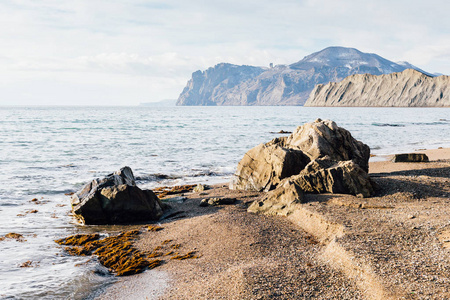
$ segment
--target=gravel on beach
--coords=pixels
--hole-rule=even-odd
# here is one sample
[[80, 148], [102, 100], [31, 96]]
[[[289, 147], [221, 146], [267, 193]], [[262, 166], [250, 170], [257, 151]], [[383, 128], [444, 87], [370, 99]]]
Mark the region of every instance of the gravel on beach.
[[[397, 164], [387, 161], [371, 163], [370, 174], [379, 188], [375, 197], [366, 198], [337, 194], [307, 195], [307, 202], [302, 205], [302, 216], [314, 216], [316, 224], [324, 227], [320, 229], [302, 226], [305, 221], [294, 217], [268, 216], [248, 213], [246, 209], [251, 202], [261, 197], [260, 193], [229, 190], [225, 185], [217, 185], [211, 189], [196, 193], [185, 193], [186, 200], [182, 203], [171, 203], [172, 209], [177, 213], [161, 221], [162, 230], [145, 232], [134, 245], [142, 251], [149, 251], [168, 240], [179, 245], [180, 254], [195, 251], [197, 258], [182, 260], [166, 259], [162, 265], [137, 277], [122, 279], [99, 299], [127, 299], [134, 291], [139, 290], [138, 296], [132, 299], [450, 299], [450, 149], [431, 150], [429, 163], [405, 163]], [[236, 204], [200, 207], [199, 203], [202, 199], [214, 197], [237, 198]], [[333, 227], [340, 228], [340, 233], [327, 234], [327, 230]]]

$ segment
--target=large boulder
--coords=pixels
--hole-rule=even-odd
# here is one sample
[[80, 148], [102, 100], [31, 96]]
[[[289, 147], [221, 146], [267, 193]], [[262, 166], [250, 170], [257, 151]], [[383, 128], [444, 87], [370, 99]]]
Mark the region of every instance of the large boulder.
[[335, 161], [343, 161], [352, 160], [360, 166], [364, 171], [368, 172], [368, 162], [370, 155], [370, 147], [353, 138], [350, 132], [343, 128], [337, 126], [334, 121], [317, 119], [316, 121], [299, 126], [286, 140], [286, 146], [293, 149], [298, 149], [307, 155], [312, 160], [326, 156]]
[[294, 175], [298, 175], [306, 169], [309, 174], [318, 170], [310, 170], [313, 165], [307, 165], [312, 161], [320, 163], [320, 169], [326, 169], [340, 161], [352, 161], [360, 167], [364, 172], [368, 172], [368, 162], [370, 155], [370, 147], [353, 138], [349, 131], [337, 126], [334, 121], [317, 119], [316, 121], [299, 126], [290, 136], [277, 138], [265, 144], [261, 144], [247, 152], [239, 163], [235, 174], [230, 183], [230, 189], [265, 191], [273, 190], [283, 179]]
[[122, 224], [146, 221], [158, 220], [163, 214], [162, 204], [157, 196], [150, 190], [142, 190], [136, 186], [134, 177], [132, 171], [129, 167], [125, 167], [111, 174], [102, 179], [95, 179], [86, 185], [79, 191], [73, 195], [71, 200], [72, 206], [72, 210], [77, 219], [84, 224]]
[[283, 148], [277, 139], [268, 143], [259, 145], [251, 149], [247, 152], [239, 163], [235, 175], [230, 183], [230, 189], [263, 191], [268, 191], [274, 188], [283, 179], [299, 173], [305, 166], [309, 163], [310, 159], [300, 151], [295, 149]]

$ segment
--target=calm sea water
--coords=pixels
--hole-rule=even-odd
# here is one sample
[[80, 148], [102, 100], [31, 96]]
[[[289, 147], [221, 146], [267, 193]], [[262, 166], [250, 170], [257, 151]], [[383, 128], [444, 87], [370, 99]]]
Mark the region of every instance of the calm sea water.
[[[187, 183], [215, 183], [228, 181], [238, 162], [247, 150], [280, 135], [272, 133], [282, 130], [292, 131], [298, 126], [318, 118], [335, 120], [339, 126], [349, 129], [353, 136], [370, 146], [373, 154], [389, 154], [426, 148], [450, 147], [450, 108], [316, 108], [294, 107], [165, 107], [161, 108], [129, 107], [108, 108], [104, 107], [0, 107], [0, 236], [10, 232], [24, 234], [25, 242], [6, 240], [0, 242], [0, 299], [89, 299], [115, 280], [93, 260], [66, 255], [53, 240], [75, 233], [97, 230], [94, 226], [77, 226], [69, 215], [70, 199], [64, 194], [77, 190], [93, 178], [103, 176], [127, 165], [132, 168], [140, 186], [144, 188]], [[19, 266], [26, 261], [32, 261], [32, 267], [24, 268]], [[161, 180], [159, 174], [169, 175], [169, 179]], [[41, 204], [30, 202], [37, 197]]]

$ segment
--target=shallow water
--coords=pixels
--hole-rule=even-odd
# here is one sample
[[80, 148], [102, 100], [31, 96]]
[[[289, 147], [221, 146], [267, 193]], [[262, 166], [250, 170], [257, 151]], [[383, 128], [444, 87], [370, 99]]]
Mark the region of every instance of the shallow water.
[[[450, 147], [450, 108], [316, 108], [294, 107], [164, 107], [160, 108], [142, 107], [0, 107], [0, 236], [14, 231], [24, 235], [26, 242], [7, 240], [0, 242], [0, 299], [51, 299], [60, 298], [83, 299], [115, 280], [93, 260], [67, 256], [53, 240], [73, 233], [98, 230], [94, 227], [82, 227], [74, 224], [69, 214], [70, 204], [68, 193], [75, 191], [93, 178], [103, 176], [127, 165], [132, 168], [140, 187], [151, 188], [156, 186], [203, 182], [208, 183], [224, 182], [229, 179], [239, 161], [247, 150], [280, 135], [272, 133], [282, 130], [292, 131], [299, 125], [320, 118], [333, 120], [351, 132], [354, 137], [369, 145], [373, 154], [389, 154], [427, 148]], [[34, 263], [32, 268], [19, 268], [21, 264], [29, 260]], [[42, 203], [30, 202], [34, 197]], [[26, 213], [31, 210], [39, 210], [35, 213]]]

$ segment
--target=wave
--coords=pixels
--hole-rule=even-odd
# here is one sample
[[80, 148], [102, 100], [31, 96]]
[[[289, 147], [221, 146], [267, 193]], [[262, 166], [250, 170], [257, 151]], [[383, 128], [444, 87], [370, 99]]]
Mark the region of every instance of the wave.
[[370, 125], [381, 127], [404, 127], [406, 126], [402, 124], [398, 124], [384, 123], [373, 123]]
[[174, 175], [170, 175], [158, 173], [154, 173], [156, 174], [149, 174], [137, 176], [135, 176], [135, 180], [138, 181], [157, 181], [171, 179], [178, 179], [183, 177], [184, 176]]

